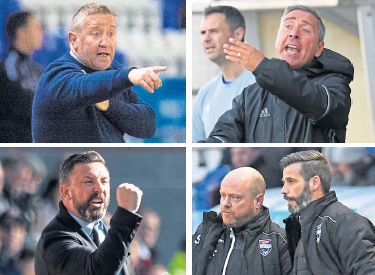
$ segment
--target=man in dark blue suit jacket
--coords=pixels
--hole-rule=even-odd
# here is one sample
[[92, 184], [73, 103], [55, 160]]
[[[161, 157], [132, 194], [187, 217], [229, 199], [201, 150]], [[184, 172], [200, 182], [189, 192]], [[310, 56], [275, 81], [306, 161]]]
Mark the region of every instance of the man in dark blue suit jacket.
[[79, 275], [83, 274], [92, 275], [130, 275], [130, 260], [129, 247], [142, 219], [136, 212], [140, 206], [142, 191], [132, 184], [124, 183], [117, 188], [117, 201], [119, 205], [110, 222], [103, 220], [109, 203], [110, 193], [109, 174], [103, 158], [97, 153], [92, 151], [72, 155], [61, 164], [59, 177], [62, 200], [60, 204], [60, 212], [46, 227], [43, 231], [37, 246], [35, 262], [35, 275], [45, 275], [49, 274], [58, 275]]

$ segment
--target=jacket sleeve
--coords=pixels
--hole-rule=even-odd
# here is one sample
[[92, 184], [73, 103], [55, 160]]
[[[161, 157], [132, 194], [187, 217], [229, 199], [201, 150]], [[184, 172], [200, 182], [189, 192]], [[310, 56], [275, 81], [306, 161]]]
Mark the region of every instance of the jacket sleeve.
[[87, 75], [81, 68], [68, 63], [67, 65], [55, 65], [47, 70], [43, 75], [38, 85], [34, 101], [34, 108], [41, 108], [51, 110], [55, 113], [60, 112], [67, 112], [75, 109], [89, 106], [109, 99], [121, 93], [126, 89], [130, 88], [134, 85], [128, 80], [128, 73], [133, 68], [127, 69], [110, 70], [98, 71]]
[[348, 117], [351, 103], [350, 98], [350, 89], [349, 85], [350, 81], [343, 74], [327, 74], [326, 78], [321, 81], [317, 82], [309, 78], [299, 70], [293, 70], [286, 61], [278, 59], [269, 59], [265, 58], [259, 65], [254, 72], [256, 79], [260, 86], [276, 96], [308, 118], [318, 126], [326, 128], [345, 128], [348, 122]]
[[155, 114], [151, 107], [146, 103], [134, 92], [130, 89], [126, 89], [128, 90], [123, 93], [122, 100], [117, 97], [109, 99], [109, 108], [105, 111], [101, 112], [114, 126], [122, 132], [138, 138], [148, 138], [152, 137], [155, 133], [156, 129], [156, 123]]
[[117, 275], [123, 267], [128, 255], [129, 247], [142, 218], [139, 216], [119, 207], [116, 211], [111, 220], [111, 228], [108, 232], [105, 239], [97, 249], [95, 250], [82, 244], [73, 234], [58, 232], [50, 233], [47, 235], [43, 244], [43, 254], [42, 256], [49, 274], [60, 275], [68, 274], [97, 275]]
[[245, 142], [245, 97], [247, 93], [246, 87], [241, 94], [234, 98], [232, 104], [232, 108], [224, 113], [219, 119], [214, 128], [210, 134], [208, 138], [200, 142], [207, 143], [216, 143], [220, 142], [225, 143], [238, 143]]
[[331, 240], [334, 245], [334, 247], [343, 267], [347, 274], [375, 274], [375, 227], [369, 220], [359, 215], [353, 213], [344, 215], [334, 224], [330, 233]]

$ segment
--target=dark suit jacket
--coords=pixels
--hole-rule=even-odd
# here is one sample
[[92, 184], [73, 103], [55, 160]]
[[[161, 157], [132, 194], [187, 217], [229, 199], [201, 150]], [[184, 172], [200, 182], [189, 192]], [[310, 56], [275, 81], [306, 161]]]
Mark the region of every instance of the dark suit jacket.
[[84, 230], [71, 216], [60, 200], [60, 211], [56, 217], [49, 223], [43, 231], [36, 250], [35, 267], [35, 275], [117, 275], [121, 272], [122, 275], [130, 275], [130, 260], [129, 247], [142, 219], [139, 215], [131, 213], [125, 209], [118, 207], [111, 220], [110, 224], [103, 220], [103, 227], [106, 235], [105, 239], [98, 248], [91, 238]]

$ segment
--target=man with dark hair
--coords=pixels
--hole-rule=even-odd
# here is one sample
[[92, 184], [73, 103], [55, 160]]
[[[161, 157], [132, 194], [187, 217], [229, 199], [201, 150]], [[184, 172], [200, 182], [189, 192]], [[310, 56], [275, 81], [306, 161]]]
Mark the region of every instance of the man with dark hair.
[[375, 227], [369, 220], [357, 214], [339, 202], [334, 191], [330, 191], [332, 176], [330, 165], [321, 153], [313, 150], [293, 153], [281, 159], [280, 164], [283, 169], [283, 179], [284, 185], [281, 191], [288, 203], [289, 211], [293, 214], [285, 220], [290, 254], [294, 259], [293, 274], [375, 274]]
[[232, 100], [247, 86], [255, 82], [255, 79], [251, 72], [245, 69], [243, 65], [226, 59], [223, 50], [223, 44], [228, 42], [230, 37], [234, 37], [239, 40], [244, 41], [245, 31], [245, 19], [239, 10], [233, 7], [227, 6], [210, 6], [204, 11], [200, 29], [203, 47], [208, 58], [220, 67], [220, 73], [213, 79], [204, 85], [199, 91], [194, 104], [193, 113], [193, 142], [206, 138], [212, 130], [218, 119], [223, 113], [232, 108]]
[[248, 70], [256, 76], [256, 84], [247, 87], [233, 102], [233, 108], [222, 115], [210, 135], [204, 142], [228, 142], [232, 143], [245, 142], [277, 142], [281, 143], [288, 142], [345, 142], [346, 132], [346, 127], [351, 104], [349, 83], [353, 80], [354, 69], [351, 63], [347, 58], [324, 47], [324, 41], [325, 27], [319, 15], [310, 7], [298, 5], [285, 8], [282, 18], [275, 45], [279, 59], [274, 58], [270, 59], [264, 57], [263, 53], [234, 37], [224, 46], [225, 58], [243, 65]]
[[46, 68], [38, 84], [33, 105], [32, 126], [33, 142], [68, 142], [89, 143], [114, 142], [123, 143], [125, 133], [138, 138], [151, 138], [156, 131], [155, 112], [130, 89], [134, 85], [142, 85], [147, 91], [151, 93], [162, 85], [157, 73], [166, 70], [166, 67], [154, 67], [139, 69], [133, 67], [124, 69], [113, 60], [116, 48], [116, 14], [110, 10], [105, 5], [90, 3], [81, 7], [73, 17], [71, 30], [69, 34], [70, 47], [71, 51], [53, 62]]
[[229, 172], [222, 182], [220, 191], [221, 197], [220, 203], [221, 213], [211, 212], [204, 212], [203, 221], [196, 231], [193, 238], [192, 274], [196, 275], [225, 274], [252, 274], [263, 275], [290, 274], [292, 268], [287, 246], [284, 230], [271, 221], [268, 209], [263, 204], [265, 189], [265, 183], [261, 174], [255, 169], [248, 167], [242, 167]]
[[110, 182], [109, 173], [104, 160], [97, 152], [90, 151], [72, 155], [64, 161], [60, 168], [59, 178], [61, 199], [59, 206], [61, 212], [51, 221], [43, 231], [36, 250], [35, 271], [36, 275], [53, 274], [57, 275], [78, 274], [110, 274], [115, 275], [119, 274], [130, 275], [130, 265], [129, 246], [134, 237], [142, 218], [136, 213], [141, 203], [142, 191], [132, 184], [124, 183], [117, 188], [117, 197], [118, 207], [109, 224], [104, 218], [110, 199]]
[[14, 12], [7, 18], [5, 30], [8, 40], [8, 51], [6, 56], [0, 63], [0, 128], [0, 143], [15, 142], [32, 142], [31, 126], [32, 104], [37, 83], [43, 71], [40, 65], [33, 61], [31, 57], [34, 51], [40, 48], [42, 44], [43, 31], [40, 23], [31, 12], [26, 11]]

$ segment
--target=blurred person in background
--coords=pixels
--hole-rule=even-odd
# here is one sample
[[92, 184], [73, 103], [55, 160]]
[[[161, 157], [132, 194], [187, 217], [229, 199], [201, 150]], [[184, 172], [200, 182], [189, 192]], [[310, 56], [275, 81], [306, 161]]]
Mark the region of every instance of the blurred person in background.
[[193, 113], [193, 142], [207, 138], [221, 115], [232, 107], [232, 100], [241, 93], [244, 88], [255, 82], [255, 78], [253, 74], [245, 68], [242, 64], [226, 59], [223, 50], [223, 44], [228, 43], [230, 37], [234, 37], [240, 41], [244, 41], [245, 29], [245, 19], [239, 10], [233, 7], [227, 6], [219, 6], [211, 7], [205, 8], [200, 28], [202, 44], [208, 59], [215, 63], [220, 69], [220, 73], [213, 79], [207, 83], [199, 90], [194, 104]]
[[9, 210], [0, 217], [0, 228], [2, 239], [2, 245], [0, 255], [0, 274], [11, 275], [18, 274], [17, 260], [19, 259], [22, 249], [23, 249], [27, 234], [27, 223], [21, 210], [16, 206], [12, 206]]
[[282, 158], [280, 164], [283, 169], [283, 178], [284, 185], [281, 192], [288, 203], [288, 208], [291, 213], [290, 217], [285, 220], [288, 242], [298, 245], [292, 248], [294, 255], [293, 274], [375, 274], [375, 226], [366, 218], [356, 213], [338, 201], [335, 191], [330, 191], [332, 178], [332, 174], [330, 166], [324, 155], [316, 151], [310, 150], [293, 153]]
[[30, 245], [36, 246], [39, 239], [43, 230], [47, 225], [57, 214], [59, 210], [59, 202], [61, 199], [58, 180], [54, 179], [47, 184], [47, 188], [37, 201], [35, 199], [37, 209], [36, 210], [36, 218], [31, 227], [30, 232], [28, 236], [28, 240], [30, 241]]
[[10, 15], [7, 19], [5, 29], [8, 40], [8, 51], [4, 59], [0, 60], [0, 85], [1, 89], [0, 94], [0, 143], [21, 142], [32, 142], [31, 126], [32, 104], [34, 95], [38, 81], [43, 71], [42, 67], [31, 59], [33, 52], [40, 48], [42, 44], [43, 32], [41, 24], [31, 12], [27, 11], [18, 11]]
[[139, 188], [131, 184], [125, 183], [119, 185], [116, 191], [116, 195], [118, 206], [109, 224], [104, 218], [110, 199], [110, 181], [109, 172], [102, 157], [95, 150], [71, 155], [61, 163], [59, 176], [60, 192], [62, 199], [59, 204], [60, 211], [54, 219], [47, 226], [43, 231], [36, 250], [35, 273], [39, 275], [50, 274], [58, 275], [77, 274], [130, 274], [129, 247], [141, 222], [142, 217], [136, 213], [140, 205], [143, 193]]
[[268, 59], [258, 50], [234, 37], [223, 47], [227, 59], [242, 65], [256, 76], [256, 83], [246, 88], [233, 102], [233, 108], [225, 113], [219, 120], [208, 138], [201, 142], [225, 142], [236, 143], [243, 142], [282, 143], [289, 142], [324, 143], [345, 142], [348, 119], [351, 104], [349, 83], [353, 80], [354, 70], [350, 60], [339, 54], [324, 47], [325, 26], [321, 18], [314, 9], [306, 6], [298, 5], [287, 7], [281, 19], [275, 46], [279, 58]]
[[280, 274], [291, 274], [291, 261], [287, 247], [285, 231], [270, 219], [269, 209], [263, 205], [265, 190], [265, 183], [261, 174], [253, 168], [243, 167], [232, 171], [222, 180], [220, 192], [221, 196], [220, 207], [222, 211], [218, 214], [213, 211], [203, 213], [203, 221], [194, 234], [192, 246], [192, 274], [196, 275], [227, 274], [261, 274], [265, 275]]
[[375, 184], [375, 158], [373, 155], [366, 151], [366, 148], [360, 147], [361, 148], [349, 147], [341, 147], [335, 148], [331, 147], [323, 148], [323, 152], [327, 159], [331, 164], [333, 177], [332, 182], [333, 186], [343, 185], [348, 186], [367, 186]]
[[38, 221], [40, 215], [44, 215], [39, 211], [43, 203], [43, 202], [38, 191], [42, 182], [44, 177], [46, 176], [47, 170], [44, 162], [35, 155], [28, 154], [30, 155], [25, 155], [9, 156], [3, 159], [4, 170], [5, 174], [5, 186], [4, 193], [9, 205], [19, 207], [27, 222], [27, 231], [29, 234], [26, 241], [28, 246], [35, 247], [40, 234], [33, 231]]
[[140, 214], [143, 218], [143, 219], [138, 231], [139, 238], [138, 241], [138, 253], [139, 261], [136, 268], [136, 273], [140, 275], [145, 275], [155, 261], [157, 257], [157, 252], [155, 248], [155, 245], [159, 235], [160, 227], [160, 223], [161, 223], [159, 214], [152, 209], [148, 207], [140, 209]]
[[8, 201], [11, 206], [16, 205], [23, 211], [26, 213], [28, 207], [26, 198], [27, 196], [27, 187], [31, 180], [33, 172], [30, 167], [28, 162], [24, 156], [8, 156], [2, 160], [3, 167], [4, 171], [4, 196]]
[[9, 203], [7, 199], [5, 199], [4, 194], [3, 196], [4, 180], [4, 174], [3, 167], [1, 161], [0, 162], [0, 216], [4, 213], [9, 209]]
[[138, 275], [137, 271], [136, 273], [136, 268], [140, 260], [139, 255], [139, 251], [138, 253], [139, 247], [139, 234], [136, 234], [136, 235], [131, 244], [129, 250], [130, 255], [131, 253], [130, 264], [130, 275]]
[[124, 142], [124, 134], [140, 138], [151, 138], [156, 131], [155, 112], [130, 89], [135, 85], [140, 85], [151, 93], [163, 84], [157, 74], [161, 71], [165, 71], [167, 67], [154, 67], [139, 69], [134, 67], [123, 69], [117, 62], [113, 62], [116, 46], [116, 14], [110, 10], [105, 5], [90, 3], [81, 7], [73, 17], [71, 30], [69, 33], [70, 51], [60, 58], [51, 63], [44, 72], [38, 84], [33, 103], [32, 130], [34, 142], [89, 142], [93, 143], [106, 142]]
[[25, 248], [21, 253], [19, 258], [17, 262], [17, 267], [19, 271], [19, 275], [35, 275], [34, 263], [35, 259], [35, 250], [33, 249]]

